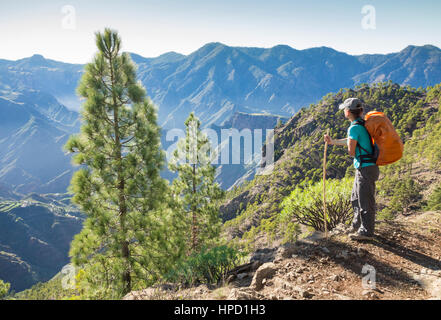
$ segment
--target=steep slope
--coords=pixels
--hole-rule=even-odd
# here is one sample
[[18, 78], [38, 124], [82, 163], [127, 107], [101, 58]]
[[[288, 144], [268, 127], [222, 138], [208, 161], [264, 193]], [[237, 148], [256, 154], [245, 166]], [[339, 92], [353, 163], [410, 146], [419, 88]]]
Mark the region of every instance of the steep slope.
[[[440, 107], [439, 103], [440, 99], [439, 86], [428, 90], [418, 90], [389, 83], [382, 83], [371, 87], [365, 86], [358, 87], [354, 90], [350, 89], [342, 90], [336, 94], [327, 95], [318, 103], [302, 110], [293, 117], [282, 127], [276, 130], [275, 139], [275, 166], [271, 174], [258, 176], [241, 187], [231, 191], [226, 202], [220, 208], [225, 221], [230, 220], [226, 224], [226, 234], [230, 237], [239, 239], [257, 246], [260, 238], [265, 243], [267, 233], [279, 232], [275, 219], [280, 211], [279, 204], [297, 185], [303, 185], [309, 181], [320, 181], [322, 174], [322, 161], [324, 147], [323, 134], [328, 128], [332, 137], [345, 137], [347, 125], [341, 111], [338, 111], [338, 105], [345, 99], [349, 97], [358, 97], [364, 100], [368, 110], [377, 110], [385, 112], [391, 119], [402, 139], [406, 142], [411, 138], [413, 133], [416, 129], [425, 127], [428, 119], [436, 114]], [[327, 170], [329, 178], [341, 178], [352, 170], [351, 161], [344, 148], [333, 146], [329, 149]], [[404, 165], [393, 169], [397, 172], [405, 171], [410, 160], [402, 161], [398, 163]]]
[[[220, 126], [213, 124], [210, 128], [216, 132], [220, 148], [219, 165], [217, 168], [216, 180], [222, 188], [227, 189], [231, 188], [253, 178], [260, 166], [262, 155], [262, 148], [265, 144], [267, 133], [266, 129], [273, 129], [277, 124], [281, 125], [288, 120], [288, 118], [269, 114], [249, 114], [240, 112], [236, 112]], [[236, 130], [237, 134], [243, 137], [241, 142], [232, 138], [231, 143], [228, 137], [228, 133], [231, 129]], [[230, 156], [228, 163], [222, 162], [224, 152]], [[233, 162], [233, 154], [238, 156], [239, 163]], [[245, 163], [246, 160], [253, 160], [249, 163]]]
[[11, 288], [17, 292], [26, 289], [38, 282], [47, 281], [58, 272], [63, 265], [69, 263], [68, 252], [71, 240], [81, 229], [83, 220], [81, 214], [73, 208], [58, 201], [59, 196], [53, 197], [38, 197], [38, 201], [31, 197], [20, 201], [0, 201], [0, 279], [11, 283]]
[[20, 197], [20, 196], [11, 191], [9, 187], [5, 185], [1, 184], [0, 185], [0, 200], [13, 199], [19, 199]]
[[52, 95], [60, 102], [72, 109], [78, 110], [80, 104], [78, 98], [75, 93], [76, 88], [83, 71], [83, 65], [64, 63], [44, 58], [43, 56], [36, 54], [31, 57], [22, 59], [16, 61], [0, 60], [0, 85], [3, 85], [6, 89], [14, 91], [20, 91], [24, 89], [32, 89], [42, 91]]
[[214, 125], [211, 127], [216, 130], [220, 130], [228, 128], [234, 128], [239, 130], [248, 129], [270, 129], [274, 128], [277, 124], [279, 120], [283, 123], [287, 121], [289, 117], [284, 117], [276, 115], [268, 114], [262, 114], [255, 113], [251, 114], [240, 112], [235, 112], [230, 118], [225, 121], [219, 126]]
[[[376, 241], [365, 243], [353, 243], [342, 231], [336, 231], [327, 239], [311, 236], [293, 243], [258, 250], [253, 253], [249, 262], [230, 271], [225, 284], [221, 284], [208, 286], [204, 284], [185, 289], [169, 284], [132, 292], [124, 297], [125, 300], [190, 300], [210, 299], [221, 300], [362, 300], [414, 300], [441, 299], [441, 252], [439, 244], [441, 243], [441, 212], [426, 212], [392, 222], [381, 222], [377, 228], [378, 236]], [[376, 283], [367, 283], [367, 277]]]
[[[441, 299], [441, 212], [424, 209], [427, 197], [433, 195], [435, 187], [441, 186], [440, 154], [441, 120], [441, 85], [419, 90], [390, 83], [382, 83], [371, 87], [361, 86], [353, 90], [347, 89], [325, 97], [317, 104], [303, 110], [277, 130], [276, 141], [278, 155], [274, 170], [270, 175], [257, 177], [244, 186], [232, 190], [224, 207], [225, 233], [229, 241], [244, 245], [250, 254], [248, 262], [229, 271], [223, 283], [195, 286], [187, 288], [174, 284], [163, 284], [128, 294], [124, 299], [128, 300], [159, 299], [230, 299], [234, 300], [265, 299], [329, 299], [334, 300], [367, 299], [372, 300], [387, 299]], [[356, 96], [363, 99], [370, 110], [374, 109], [384, 111], [393, 122], [405, 143], [405, 151], [402, 159], [396, 163], [382, 168], [380, 181], [393, 178], [404, 180], [409, 176], [418, 181], [411, 191], [422, 188], [424, 196], [415, 200], [418, 206], [408, 212], [399, 207], [392, 218], [377, 217], [375, 237], [372, 241], [358, 242], [348, 239], [349, 228], [341, 223], [330, 232], [327, 238], [324, 233], [308, 229], [292, 230], [294, 239], [287, 241], [281, 237], [280, 231], [285, 228], [276, 217], [280, 214], [279, 202], [297, 185], [306, 185], [308, 181], [319, 181], [321, 177], [321, 156], [323, 152], [323, 133], [329, 128], [333, 136], [344, 136], [346, 125], [337, 106], [348, 96]], [[332, 146], [328, 157], [330, 161], [330, 176], [339, 178], [351, 173], [351, 164], [344, 151]], [[402, 190], [391, 185], [392, 193], [398, 194]], [[378, 197], [381, 201], [384, 186], [380, 186]]]
[[42, 91], [32, 90], [26, 90], [18, 93], [14, 91], [12, 99], [17, 103], [33, 106], [33, 109], [50, 120], [56, 123], [56, 126], [69, 132], [78, 130], [80, 125], [80, 121], [78, 112], [69, 110], [52, 95]]
[[[262, 155], [261, 148], [265, 142], [267, 129], [273, 129], [280, 120], [280, 124], [288, 120], [288, 118], [280, 116], [268, 114], [260, 114], [256, 113], [250, 114], [240, 112], [236, 112], [219, 126], [214, 124], [203, 130], [213, 142], [213, 147], [220, 147], [218, 161], [215, 165], [217, 167], [216, 176], [216, 180], [224, 190], [253, 177], [259, 167], [260, 160]], [[164, 130], [161, 138], [162, 146], [167, 152], [171, 152], [170, 147], [176, 143], [177, 139], [175, 136], [166, 138], [168, 131]], [[163, 170], [162, 176], [171, 181], [176, 176], [167, 170]], [[251, 154], [247, 153], [247, 156], [253, 157], [253, 163], [245, 163], [246, 157], [244, 153], [248, 146]], [[228, 140], [230, 129], [234, 136], [242, 139], [238, 144], [238, 140], [234, 139]], [[223, 161], [222, 154], [229, 154], [229, 161]], [[239, 161], [233, 161], [233, 156], [239, 155]], [[175, 137], [173, 141], [167, 141], [166, 139]]]
[[79, 131], [78, 113], [68, 110], [49, 94], [37, 91], [7, 92], [3, 91], [0, 100], [0, 182], [16, 192], [24, 194], [33, 191], [37, 191], [41, 193], [56, 192], [65, 192], [70, 180], [72, 169], [69, 156], [65, 155], [62, 149], [70, 134]]
[[431, 86], [440, 82], [441, 72], [439, 65], [441, 62], [441, 49], [430, 45], [420, 46], [422, 47], [413, 46], [409, 46], [397, 54], [390, 56], [390, 58], [379, 64], [367, 72], [358, 75], [353, 78], [356, 83], [371, 83], [391, 80], [402, 85], [409, 85], [415, 87], [424, 87]]

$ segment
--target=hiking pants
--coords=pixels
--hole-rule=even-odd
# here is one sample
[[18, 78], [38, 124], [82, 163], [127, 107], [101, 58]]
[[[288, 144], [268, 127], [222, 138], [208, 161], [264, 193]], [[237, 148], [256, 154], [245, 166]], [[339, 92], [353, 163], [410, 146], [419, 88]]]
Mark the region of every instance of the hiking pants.
[[375, 183], [379, 176], [379, 169], [377, 165], [373, 165], [357, 169], [356, 170], [355, 177], [351, 196], [351, 200], [354, 212], [354, 215], [352, 223], [352, 227], [360, 233], [369, 236], [373, 236], [375, 227], [376, 204], [375, 199]]

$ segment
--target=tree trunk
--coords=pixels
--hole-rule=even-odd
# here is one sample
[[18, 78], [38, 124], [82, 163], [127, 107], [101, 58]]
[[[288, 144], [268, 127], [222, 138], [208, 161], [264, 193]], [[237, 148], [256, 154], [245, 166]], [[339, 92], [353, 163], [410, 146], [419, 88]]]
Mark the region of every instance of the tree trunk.
[[[119, 214], [121, 230], [124, 239], [121, 244], [122, 257], [125, 265], [122, 277], [124, 285], [123, 294], [128, 294], [131, 290], [130, 257], [129, 243], [126, 239], [125, 216], [126, 218], [127, 209], [125, 199], [125, 181], [123, 176], [122, 159], [122, 147], [120, 139], [118, 106], [114, 91], [112, 93], [114, 112], [114, 123], [115, 143], [117, 164], [117, 179], [118, 185], [117, 185], [119, 201]], [[112, 89], [114, 88], [114, 72], [111, 53], [109, 59], [111, 75]]]
[[[192, 208], [192, 250], [193, 252], [196, 251], [197, 247], [197, 222], [196, 207], [193, 203]], [[197, 165], [193, 164], [193, 196], [195, 196], [196, 192], [196, 180], [195, 182], [196, 176], [196, 166]]]

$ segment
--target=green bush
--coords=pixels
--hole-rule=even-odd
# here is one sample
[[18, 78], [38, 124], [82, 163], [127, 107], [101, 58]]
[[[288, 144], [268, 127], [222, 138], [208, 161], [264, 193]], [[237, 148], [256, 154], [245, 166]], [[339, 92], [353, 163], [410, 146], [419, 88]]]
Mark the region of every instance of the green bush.
[[404, 176], [399, 176], [385, 177], [379, 185], [380, 193], [386, 200], [387, 203], [385, 208], [379, 213], [379, 218], [383, 218], [390, 221], [396, 214], [401, 213], [407, 214], [412, 210], [419, 209], [421, 205], [422, 193], [421, 195], [422, 188], [408, 173]]
[[[311, 184], [303, 188], [297, 187], [281, 202], [281, 216], [283, 221], [294, 221], [314, 228], [315, 230], [324, 231], [324, 211], [322, 199], [323, 195], [323, 182]], [[328, 180], [326, 184], [326, 191], [327, 229], [330, 230], [340, 223], [346, 223], [351, 220], [353, 214], [350, 198], [352, 188], [353, 178], [347, 177], [341, 180], [335, 179]]]
[[391, 221], [395, 219], [395, 216], [393, 212], [387, 208], [386, 208], [378, 212], [377, 219], [378, 220], [387, 221]]
[[170, 272], [166, 275], [165, 280], [168, 281], [180, 283], [187, 285], [191, 285], [199, 283], [217, 283], [223, 279], [228, 271], [240, 264], [245, 254], [233, 248], [223, 245], [209, 249], [204, 248], [198, 253], [192, 254], [182, 261]]
[[3, 282], [0, 278], [0, 300], [6, 297], [8, 293], [10, 288], [10, 284], [6, 282], [7, 283]]
[[426, 209], [429, 210], [441, 210], [441, 182], [437, 187], [432, 193], [429, 197], [428, 202], [427, 200], [427, 205]]

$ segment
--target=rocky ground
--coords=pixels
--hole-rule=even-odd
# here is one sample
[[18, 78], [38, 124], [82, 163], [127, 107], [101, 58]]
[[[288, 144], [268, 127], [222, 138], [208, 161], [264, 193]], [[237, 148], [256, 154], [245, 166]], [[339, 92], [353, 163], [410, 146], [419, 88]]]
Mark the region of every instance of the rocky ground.
[[396, 299], [400, 300], [441, 299], [441, 212], [427, 212], [400, 218], [395, 221], [377, 223], [375, 240], [368, 242], [355, 242], [350, 240], [342, 227], [334, 229], [326, 239], [323, 234], [316, 233], [311, 236], [293, 243], [277, 247], [260, 249], [253, 253], [249, 263], [238, 267], [229, 273], [224, 283], [216, 286], [203, 285], [184, 289], [168, 284], [130, 293], [124, 299], [128, 300], [147, 299], [247, 299], [286, 299], [328, 299], [332, 300], [349, 299]]

